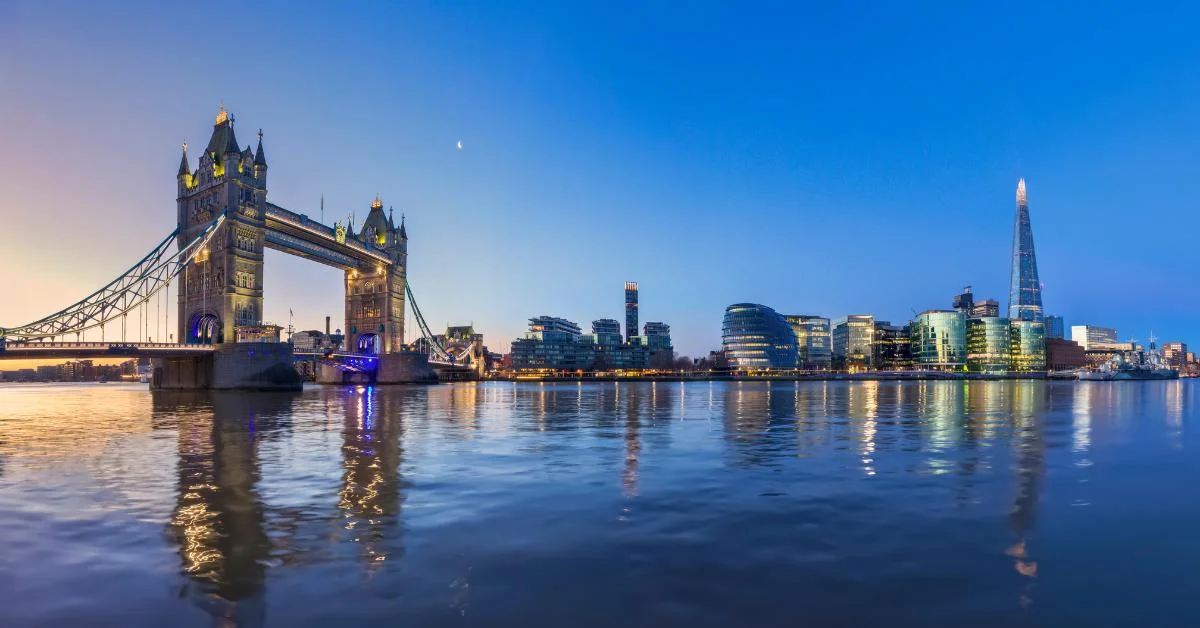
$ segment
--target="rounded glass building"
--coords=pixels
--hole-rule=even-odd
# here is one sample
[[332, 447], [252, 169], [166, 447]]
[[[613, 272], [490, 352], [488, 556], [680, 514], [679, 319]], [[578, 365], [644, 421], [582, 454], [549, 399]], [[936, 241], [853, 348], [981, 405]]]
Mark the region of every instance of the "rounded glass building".
[[963, 312], [954, 310], [929, 310], [918, 315], [912, 323], [910, 333], [914, 363], [920, 369], [951, 371], [960, 371], [965, 369], [967, 358], [966, 318]]
[[747, 371], [795, 368], [798, 354], [795, 333], [784, 317], [771, 308], [763, 305], [747, 303], [739, 303], [727, 307], [724, 317], [722, 331], [722, 345], [731, 368]]

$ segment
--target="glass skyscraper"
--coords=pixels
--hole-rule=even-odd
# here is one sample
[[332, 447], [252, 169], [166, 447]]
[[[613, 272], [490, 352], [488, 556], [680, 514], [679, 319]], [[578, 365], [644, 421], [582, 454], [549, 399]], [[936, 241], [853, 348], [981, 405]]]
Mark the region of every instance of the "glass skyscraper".
[[638, 332], [638, 284], [628, 280], [625, 284], [625, 301], [626, 335], [626, 342], [631, 343]]
[[1043, 321], [1043, 312], [1041, 286], [1038, 272], [1024, 179], [1019, 179], [1016, 196], [1017, 209], [1014, 224], [1013, 244], [1008, 317], [1012, 321]]
[[771, 308], [763, 305], [748, 303], [739, 303], [727, 307], [724, 317], [722, 331], [722, 345], [731, 367], [737, 370], [747, 371], [795, 368], [797, 356], [797, 345], [795, 333], [784, 317]]
[[1037, 265], [1024, 179], [1020, 179], [1016, 191], [1016, 214], [1014, 222], [1013, 247], [1008, 311], [1011, 327], [1011, 368], [1017, 372], [1031, 372], [1045, 370], [1045, 330], [1041, 288]]

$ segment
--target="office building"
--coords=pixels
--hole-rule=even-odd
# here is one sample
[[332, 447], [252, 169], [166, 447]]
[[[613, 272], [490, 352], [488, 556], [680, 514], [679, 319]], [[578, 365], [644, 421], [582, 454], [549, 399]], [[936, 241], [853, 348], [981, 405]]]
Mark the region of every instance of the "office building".
[[875, 321], [872, 341], [872, 355], [871, 362], [874, 370], [891, 372], [911, 370], [914, 365], [910, 332], [910, 326], [897, 326], [885, 321]]
[[1060, 316], [1049, 315], [1045, 317], [1046, 335], [1048, 339], [1065, 339], [1064, 319]]
[[967, 358], [966, 315], [961, 310], [928, 310], [917, 315], [910, 327], [913, 358], [916, 368], [924, 370], [957, 371], [965, 370]]
[[796, 336], [798, 350], [796, 366], [800, 369], [811, 371], [828, 371], [831, 367], [831, 332], [829, 319], [824, 317], [808, 315], [790, 315], [785, 317]]
[[748, 303], [728, 305], [724, 316], [722, 328], [722, 347], [732, 369], [743, 371], [751, 371], [795, 368], [797, 353], [796, 336], [790, 324], [773, 309], [763, 305]]
[[875, 318], [871, 315], [850, 315], [836, 322], [831, 333], [831, 349], [833, 370], [856, 372], [872, 370]]
[[1118, 345], [1116, 329], [1089, 325], [1076, 325], [1071, 327], [1071, 340], [1080, 345], [1084, 351], [1101, 351], [1108, 350]]
[[1187, 365], [1187, 356], [1188, 352], [1187, 345], [1182, 342], [1168, 342], [1162, 344], [1161, 351], [1163, 361], [1166, 365], [1181, 371], [1185, 369]]
[[965, 286], [962, 293], [953, 297], [952, 309], [962, 311], [969, 316], [974, 304], [974, 299], [971, 286]]
[[628, 280], [625, 284], [625, 305], [626, 341], [631, 343], [638, 330], [638, 284]]
[[1009, 319], [994, 316], [968, 318], [966, 322], [967, 334], [967, 370], [974, 372], [996, 374], [1002, 374], [1008, 372], [1011, 362], [1010, 334], [1011, 334]]
[[1011, 364], [1010, 371], [1017, 373], [1029, 373], [1046, 371], [1046, 346], [1045, 327], [1043, 321], [1020, 320], [1010, 320], [1010, 354]]
[[976, 303], [972, 307], [968, 316], [978, 318], [994, 318], [1000, 316], [999, 304], [997, 300], [993, 299], [987, 299]]
[[1017, 186], [1016, 199], [1017, 208], [1014, 223], [1014, 231], [1008, 312], [1008, 318], [1013, 321], [1043, 321], [1041, 285], [1037, 267], [1034, 243], [1024, 179], [1020, 179]]
[[1017, 185], [1012, 258], [1011, 263], [1008, 315], [1011, 330], [1010, 343], [1011, 371], [1016, 372], [1037, 372], [1045, 369], [1045, 331], [1042, 292], [1038, 271], [1025, 182], [1021, 178]]

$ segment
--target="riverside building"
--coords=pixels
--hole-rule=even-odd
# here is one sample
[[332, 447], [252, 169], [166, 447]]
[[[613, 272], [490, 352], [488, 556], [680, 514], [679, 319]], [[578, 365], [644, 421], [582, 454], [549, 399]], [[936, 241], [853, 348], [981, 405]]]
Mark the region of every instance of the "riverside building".
[[795, 332], [784, 317], [768, 306], [750, 303], [740, 303], [727, 306], [722, 325], [722, 347], [731, 368], [740, 371], [751, 371], [785, 369], [795, 369], [797, 356], [797, 344]]
[[511, 365], [514, 370], [642, 370], [650, 366], [669, 367], [673, 361], [673, 350], [669, 324], [662, 322], [646, 322], [644, 335], [637, 335], [638, 304], [638, 288], [636, 282], [626, 282], [625, 287], [626, 336], [623, 340], [620, 323], [614, 319], [605, 318], [592, 321], [591, 334], [584, 334], [578, 324], [562, 318], [542, 316], [529, 319], [529, 330], [523, 337], [512, 341]]
[[967, 371], [992, 374], [1006, 374], [1011, 366], [1011, 327], [1009, 319], [996, 316], [971, 317], [966, 321], [967, 335]]
[[875, 326], [874, 315], [849, 315], [836, 323], [832, 331], [832, 363], [835, 370], [854, 372], [870, 371], [873, 367], [872, 363]]
[[824, 317], [808, 315], [789, 315], [784, 318], [792, 328], [797, 340], [797, 354], [796, 367], [801, 370], [814, 371], [828, 371], [831, 367], [831, 339], [830, 320]]
[[898, 326], [886, 321], [875, 321], [872, 342], [872, 364], [875, 370], [892, 372], [910, 370], [915, 366], [912, 355], [911, 330], [910, 325]]
[[911, 326], [912, 353], [916, 368], [924, 370], [953, 371], [965, 371], [967, 360], [967, 347], [966, 316], [962, 310], [928, 310], [917, 315]]

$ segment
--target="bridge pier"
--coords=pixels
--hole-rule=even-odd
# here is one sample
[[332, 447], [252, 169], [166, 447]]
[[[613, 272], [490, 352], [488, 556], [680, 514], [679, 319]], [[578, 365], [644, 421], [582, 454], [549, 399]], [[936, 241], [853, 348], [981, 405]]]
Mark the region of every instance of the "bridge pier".
[[292, 364], [292, 348], [288, 343], [231, 343], [216, 346], [211, 354], [202, 356], [157, 358], [152, 361], [151, 389], [159, 390], [181, 390], [226, 389], [293, 391], [302, 389], [302, 381]]
[[439, 378], [423, 353], [406, 351], [380, 355], [373, 358], [374, 369], [357, 371], [342, 369], [328, 362], [320, 363], [317, 374], [317, 382], [323, 384], [341, 385], [354, 384], [434, 384], [439, 382]]

